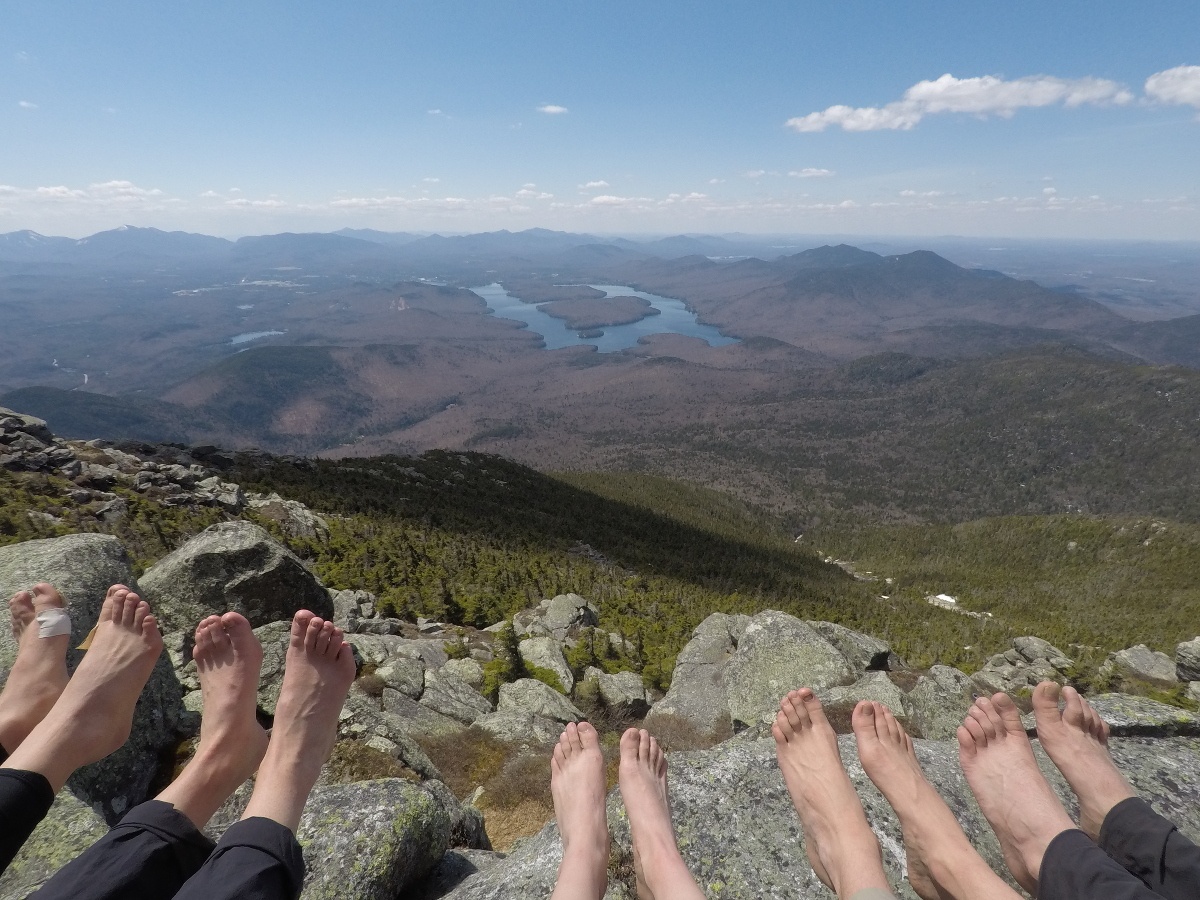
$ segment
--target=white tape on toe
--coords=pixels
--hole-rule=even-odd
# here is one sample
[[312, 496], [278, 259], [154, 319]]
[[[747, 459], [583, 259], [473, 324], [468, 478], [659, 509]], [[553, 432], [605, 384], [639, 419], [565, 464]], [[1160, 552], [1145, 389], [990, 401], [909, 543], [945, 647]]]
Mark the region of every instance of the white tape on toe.
[[39, 638], [47, 638], [71, 633], [71, 620], [67, 610], [60, 608], [51, 608], [38, 613], [36, 618], [39, 625]]

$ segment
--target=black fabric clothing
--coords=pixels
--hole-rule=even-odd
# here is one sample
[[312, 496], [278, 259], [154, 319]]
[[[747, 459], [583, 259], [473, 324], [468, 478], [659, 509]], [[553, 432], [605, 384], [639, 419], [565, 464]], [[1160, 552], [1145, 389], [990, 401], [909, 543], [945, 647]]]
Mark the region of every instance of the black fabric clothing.
[[1099, 835], [1099, 846], [1112, 858], [1156, 893], [1169, 900], [1194, 900], [1200, 896], [1200, 848], [1180, 833], [1172, 823], [1154, 811], [1148, 803], [1134, 796], [1117, 804], [1106, 816]]
[[253, 817], [238, 822], [229, 827], [206, 862], [175, 896], [176, 900], [235, 900], [242, 897], [251, 900], [294, 900], [299, 896], [305, 872], [305, 867], [300, 846], [291, 830], [270, 819]]
[[1, 744], [0, 746], [0, 766], [2, 766], [7, 760], [9, 754]]
[[1111, 857], [1079, 829], [1069, 829], [1057, 835], [1050, 843], [1042, 859], [1037, 896], [1039, 900], [1163, 900], [1162, 895], [1155, 892]]
[[0, 768], [0, 874], [10, 864], [38, 824], [44, 819], [54, 800], [54, 792], [45, 777], [38, 773], [12, 769]]
[[129, 897], [144, 900], [169, 900], [203, 864], [213, 850], [214, 843], [198, 831], [187, 817], [166, 802], [151, 800], [134, 807], [102, 838], [56, 873], [32, 896], [42, 900], [124, 900]]

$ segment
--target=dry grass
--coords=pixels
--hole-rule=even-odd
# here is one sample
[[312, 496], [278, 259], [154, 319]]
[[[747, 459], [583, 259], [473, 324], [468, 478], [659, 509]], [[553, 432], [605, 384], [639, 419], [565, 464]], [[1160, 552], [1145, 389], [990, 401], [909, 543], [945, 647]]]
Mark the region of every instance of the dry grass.
[[645, 727], [658, 741], [665, 751], [671, 752], [708, 749], [732, 736], [732, 726], [727, 726], [714, 733], [706, 733], [688, 721], [672, 715], [658, 715]]
[[487, 834], [495, 851], [508, 852], [517, 840], [536, 834], [554, 817], [553, 806], [537, 800], [529, 799], [524, 800], [512, 807], [494, 807], [488, 804], [486, 794], [481, 806], [485, 816]]
[[341, 740], [336, 743], [327, 765], [325, 776], [332, 783], [348, 783], [386, 778], [399, 778], [417, 782], [422, 781], [420, 776], [387, 754], [370, 747], [358, 740]]

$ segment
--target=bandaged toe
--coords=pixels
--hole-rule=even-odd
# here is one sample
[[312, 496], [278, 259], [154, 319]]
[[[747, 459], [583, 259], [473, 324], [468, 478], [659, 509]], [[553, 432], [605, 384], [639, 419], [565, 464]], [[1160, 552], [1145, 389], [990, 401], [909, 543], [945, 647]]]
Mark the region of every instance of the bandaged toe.
[[71, 633], [71, 620], [67, 611], [62, 608], [51, 608], [39, 612], [36, 617], [39, 628], [39, 638], [47, 638]]

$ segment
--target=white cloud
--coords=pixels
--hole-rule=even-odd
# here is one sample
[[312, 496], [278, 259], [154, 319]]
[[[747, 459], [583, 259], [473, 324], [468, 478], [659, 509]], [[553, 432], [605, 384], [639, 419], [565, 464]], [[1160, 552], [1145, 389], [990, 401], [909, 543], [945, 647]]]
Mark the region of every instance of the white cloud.
[[598, 195], [589, 201], [590, 205], [603, 206], [618, 206], [627, 204], [631, 202], [631, 198], [627, 198], [611, 195]]
[[718, 178], [714, 177], [714, 178], [709, 179], [709, 184], [720, 184], [725, 182], [725, 179]]
[[18, 106], [23, 109], [38, 109], [38, 105], [29, 101], [23, 100], [18, 101]]
[[546, 192], [541, 192], [527, 188], [524, 188], [516, 192], [515, 197], [523, 199], [535, 199], [539, 200], [552, 199], [554, 195]]
[[805, 178], [812, 178], [831, 177], [836, 174], [833, 170], [822, 168], [815, 168], [809, 167], [798, 170], [789, 171], [788, 175], [792, 177]]
[[748, 170], [742, 173], [743, 177], [753, 179], [759, 178], [767, 174], [766, 170], [757, 169], [755, 170]]
[[1052, 187], [1047, 187], [1042, 190], [1043, 195], [1049, 196], [1053, 196], [1058, 193], [1056, 188]]
[[440, 178], [436, 177], [426, 177], [421, 180], [425, 183], [431, 183], [431, 184], [440, 182]]
[[433, 116], [441, 116], [445, 115], [443, 111], [439, 108], [435, 108], [427, 110], [427, 114]]
[[1164, 104], [1179, 105], [1189, 105], [1200, 109], [1200, 66], [1178, 66], [1152, 75], [1146, 80], [1144, 88], [1146, 97], [1152, 101]]
[[199, 196], [206, 199], [221, 198], [221, 195], [216, 192], [212, 190], [207, 190], [202, 193]]
[[239, 209], [277, 209], [289, 206], [286, 202], [278, 199], [252, 200], [244, 197], [225, 201], [227, 207]]
[[551, 104], [547, 104], [537, 107], [537, 111], [541, 112], [548, 115], [559, 115], [568, 113], [569, 110], [563, 106]]
[[580, 188], [584, 190], [599, 189], [609, 188], [610, 184], [606, 181], [602, 180], [595, 180], [593, 181], [589, 181], [584, 184], [580, 185]]
[[900, 196], [905, 197], [937, 197], [942, 196], [944, 192], [937, 190], [933, 190], [922, 192], [909, 189], [900, 191]]
[[992, 75], [960, 79], [947, 73], [937, 79], [922, 81], [907, 90], [902, 99], [880, 107], [857, 108], [841, 105], [787, 120], [786, 127], [798, 132], [820, 132], [831, 126], [839, 126], [845, 131], [910, 130], [927, 115], [942, 113], [965, 113], [983, 117], [991, 115], [1010, 117], [1019, 109], [1061, 105], [1070, 108], [1086, 105], [1123, 105], [1132, 102], [1133, 96], [1129, 90], [1114, 81], [1091, 77], [1068, 79], [1040, 75], [1007, 80]]

